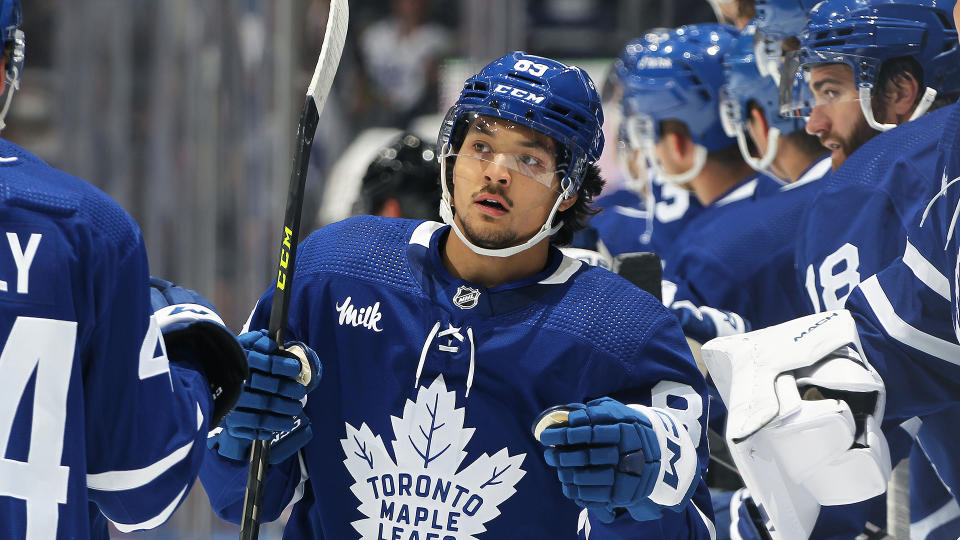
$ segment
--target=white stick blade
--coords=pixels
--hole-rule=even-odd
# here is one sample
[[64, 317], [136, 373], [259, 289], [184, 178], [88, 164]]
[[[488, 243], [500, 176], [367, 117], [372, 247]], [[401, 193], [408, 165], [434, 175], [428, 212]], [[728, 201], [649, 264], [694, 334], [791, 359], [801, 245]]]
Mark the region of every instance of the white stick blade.
[[349, 19], [349, 9], [347, 0], [331, 0], [327, 23], [323, 42], [320, 54], [313, 77], [307, 91], [307, 95], [313, 98], [318, 113], [322, 112], [326, 99], [328, 95], [343, 51]]

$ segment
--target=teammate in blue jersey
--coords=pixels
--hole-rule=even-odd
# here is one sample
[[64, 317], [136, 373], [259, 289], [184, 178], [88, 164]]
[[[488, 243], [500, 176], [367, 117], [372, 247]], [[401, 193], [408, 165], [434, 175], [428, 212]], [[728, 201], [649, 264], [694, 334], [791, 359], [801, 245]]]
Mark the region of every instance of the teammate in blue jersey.
[[[811, 20], [798, 51], [792, 52], [783, 72], [790, 74], [782, 82], [783, 108], [791, 114], [808, 115], [807, 132], [817, 135], [829, 150], [836, 170], [812, 204], [797, 249], [797, 271], [811, 303], [811, 312], [839, 308], [861, 278], [877, 273], [902, 252], [907, 220], [916, 213], [937, 190], [936, 145], [946, 116], [942, 113], [922, 113], [955, 100], [960, 89], [960, 52], [956, 45], [957, 36], [946, 9], [922, 0], [911, 0], [892, 4], [881, 1], [832, 0], [820, 4], [810, 14]], [[879, 132], [889, 130], [899, 124], [906, 125], [872, 141]], [[842, 18], [833, 17], [839, 11], [847, 14]]]
[[[602, 149], [600, 100], [584, 70], [516, 51], [498, 59], [467, 80], [440, 133], [442, 176], [441, 214], [446, 224], [358, 216], [314, 232], [299, 248], [287, 332], [322, 354], [324, 376], [302, 408], [315, 433], [310, 442], [267, 470], [263, 517], [271, 521], [293, 504], [285, 538], [577, 538], [676, 538], [710, 538], [713, 533], [708, 494], [701, 475], [706, 466], [704, 383], [675, 319], [656, 299], [609, 272], [563, 256], [550, 243], [566, 243], [585, 218], [603, 182], [593, 164]], [[240, 519], [247, 463], [225, 457], [220, 449], [247, 442], [236, 428], [218, 434], [200, 475], [216, 513], [232, 522]], [[540, 444], [530, 431], [535, 419], [550, 406], [567, 404], [570, 419], [543, 432]], [[249, 328], [266, 325], [272, 291], [266, 293], [254, 311]], [[249, 428], [258, 430], [257, 407], [250, 406]], [[265, 402], [258, 414], [276, 414]], [[226, 420], [239, 429], [244, 418]]]
[[[801, 291], [797, 285], [782, 277], [793, 273], [793, 244], [803, 211], [819, 187], [818, 180], [830, 171], [830, 165], [816, 139], [804, 133], [800, 122], [780, 118], [777, 112], [777, 89], [770, 78], [761, 76], [757, 69], [753, 54], [754, 29], [749, 25], [730, 48], [724, 61], [725, 76], [720, 109], [727, 134], [736, 138], [743, 159], [754, 169], [767, 172], [787, 184], [773, 194], [751, 197], [722, 207], [691, 222], [689, 227], [677, 240], [675, 248], [667, 255], [666, 278], [678, 286], [673, 298], [666, 300], [679, 311], [687, 336], [703, 342], [715, 336], [743, 330], [743, 324], [730, 325], [726, 322], [731, 316], [708, 309], [698, 311], [698, 305], [736, 313], [758, 328], [780, 323], [804, 314]], [[753, 155], [747, 141], [748, 137], [759, 151], [759, 157]]]
[[[247, 370], [242, 350], [211, 307], [199, 295], [157, 280], [151, 293], [146, 254], [139, 229], [130, 216], [102, 192], [83, 181], [52, 168], [18, 146], [0, 138], [0, 222], [6, 241], [0, 260], [0, 436], [0, 537], [7, 539], [108, 539], [107, 519], [122, 531], [149, 529], [162, 524], [186, 497], [204, 455], [208, 426], [216, 424], [238, 397]], [[2, 118], [20, 81], [25, 46], [18, 0], [1, 0], [0, 19], [4, 51], [0, 61], [0, 92], [6, 91]]]
[[[856, 445], [849, 449], [816, 445], [813, 459], [805, 463], [795, 463], [804, 452], [785, 453], [774, 443], [762, 449], [777, 467], [765, 470], [745, 460], [749, 474], [761, 474], [768, 480], [765, 501], [788, 500], [801, 494], [827, 496], [818, 483], [794, 474], [799, 470], [829, 470], [832, 488], [849, 483], [848, 499], [864, 498], [885, 488], [890, 464], [876, 422], [882, 416], [888, 425], [901, 425], [915, 434], [924, 456], [929, 456], [934, 470], [911, 468], [911, 483], [917, 475], [926, 479], [921, 486], [946, 485], [954, 495], [960, 487], [960, 471], [957, 467], [958, 440], [955, 436], [960, 392], [960, 326], [957, 314], [958, 237], [955, 229], [960, 201], [957, 177], [960, 172], [960, 106], [951, 106], [940, 143], [942, 188], [915, 219], [902, 256], [878, 274], [861, 281], [845, 303], [849, 311], [830, 311], [739, 337], [736, 342], [721, 338], [704, 347], [705, 357], [731, 408], [731, 420], [747, 448], [741, 456], [761, 447], [748, 441], [786, 440], [785, 447], [793, 443], [790, 434], [806, 423], [805, 439], [817, 439], [817, 432], [835, 421], [835, 412], [807, 400], [791, 413], [789, 405], [764, 414], [766, 389], [774, 385], [769, 375], [803, 382], [801, 390], [817, 386], [828, 389], [839, 409], [853, 412]], [[925, 489], [912, 493], [910, 538], [955, 538], [960, 522], [960, 506], [955, 495], [944, 500], [936, 490]], [[788, 509], [774, 503], [764, 516], [775, 524], [810, 522], [801, 496]], [[735, 389], [729, 376], [735, 374], [739, 380], [764, 381]], [[773, 391], [783, 403], [791, 403], [785, 386]], [[839, 361], [844, 380], [858, 382], [838, 388], [840, 372], [832, 371]], [[779, 486], [769, 482], [770, 477], [784, 480]]]
[[[810, 295], [818, 310], [821, 297], [827, 308], [836, 307], [852, 290], [850, 305], [855, 307], [857, 325], [843, 312], [830, 312], [818, 317], [808, 317], [753, 336], [745, 336], [737, 346], [720, 341], [705, 348], [706, 356], [715, 358], [721, 372], [731, 359], [743, 362], [746, 356], [765, 360], [755, 363], [751, 370], [740, 370], [739, 377], [751, 377], [750, 371], [758, 365], [769, 372], [787, 372], [814, 363], [832, 349], [852, 342], [860, 355], [876, 365], [879, 377], [911, 389], [885, 399], [883, 385], [875, 388], [881, 407], [874, 407], [873, 416], [883, 416], [885, 400], [887, 421], [895, 426], [905, 419], [904, 428], [913, 429], [920, 445], [930, 457], [948, 487], [953, 485], [949, 473], [953, 465], [928, 449], [949, 448], [954, 437], [944, 426], [956, 426], [956, 411], [948, 408], [955, 401], [947, 398], [942, 389], [932, 392], [910, 379], [922, 379], [925, 366], [898, 362], [911, 347], [948, 356], [954, 353], [948, 348], [955, 345], [937, 338], [935, 323], [929, 335], [915, 330], [914, 322], [937, 312], [937, 292], [949, 295], [948, 280], [918, 254], [920, 251], [908, 242], [904, 248], [902, 231], [914, 221], [918, 205], [940, 186], [936, 181], [942, 177], [934, 164], [935, 142], [946, 125], [945, 113], [933, 112], [859, 146], [856, 140], [871, 135], [862, 128], [879, 123], [871, 117], [876, 112], [881, 121], [906, 121], [917, 110], [912, 107], [918, 100], [921, 109], [932, 101], [933, 90], [925, 91], [926, 99], [919, 98], [919, 89], [926, 77], [933, 80], [939, 93], [956, 91], [956, 35], [942, 9], [932, 13], [930, 7], [907, 2], [896, 6], [864, 5], [857, 6], [863, 10], [849, 9], [847, 17], [837, 18], [833, 15], [848, 10], [848, 6], [826, 1], [813, 11], [810, 32], [804, 45], [812, 50], [819, 62], [810, 62], [805, 79], [813, 90], [819, 89], [830, 92], [809, 98], [806, 103], [816, 105], [810, 120], [829, 131], [823, 132], [825, 141], [834, 151], [834, 159], [844, 162], [830, 181], [831, 186], [844, 179], [846, 200], [837, 200], [832, 210], [823, 212], [832, 234], [822, 234], [825, 243], [841, 241], [849, 227], [837, 225], [837, 218], [853, 215], [854, 225], [870, 220], [866, 227], [853, 227], [860, 238], [872, 240], [867, 258], [852, 242], [842, 246], [851, 255], [843, 260], [837, 256], [818, 276], [832, 286], [822, 295], [813, 289]], [[869, 486], [863, 493], [880, 492], [885, 487], [883, 466], [889, 475], [889, 458], [875, 428], [862, 429], [857, 421], [861, 455], [875, 455], [866, 469], [855, 471], [848, 466], [834, 475], [834, 483], [846, 473], [861, 479], [855, 486]], [[931, 515], [942, 534], [944, 522], [957, 517], [955, 502], [934, 506], [926, 517], [911, 509], [915, 521], [927, 523], [926, 531], [936, 527], [929, 526]], [[856, 286], [864, 275], [877, 269], [865, 270], [864, 260], [868, 264], [884, 264], [875, 262], [883, 252], [888, 258], [903, 254], [903, 259], [881, 274]], [[810, 515], [794, 504], [794, 510], [768, 507], [768, 514], [775, 521], [797, 522], [795, 514]], [[932, 400], [939, 404], [933, 409], [903, 409], [904, 396]], [[831, 123], [848, 128], [857, 124], [837, 122], [837, 118], [862, 115], [860, 128], [830, 134]], [[746, 438], [743, 430], [733, 434], [743, 440], [764, 438], [763, 431], [776, 432], [777, 420]], [[808, 494], [818, 493], [818, 486], [794, 478]], [[840, 54], [844, 46], [855, 47], [862, 56], [854, 58]], [[852, 409], [870, 408], [856, 398], [844, 401]], [[897, 104], [905, 87], [913, 96], [905, 106]], [[731, 414], [731, 421], [741, 426], [751, 415]], [[878, 87], [888, 91], [870, 96], [869, 84], [884, 83]], [[861, 366], [848, 373], [854, 375], [866, 366], [868, 373], [872, 368], [848, 353]], [[766, 347], [777, 341], [769, 338], [780, 336], [780, 347], [774, 352]], [[857, 91], [850, 63], [858, 68], [857, 83], [862, 85]], [[942, 380], [943, 371], [930, 371], [930, 379]], [[811, 266], [805, 272], [811, 285], [816, 277]], [[879, 73], [880, 80], [870, 80], [878, 75], [876, 69], [883, 65], [888, 77], [884, 80], [884, 68]], [[763, 477], [778, 477], [778, 471], [764, 471]], [[864, 383], [856, 390], [864, 393], [873, 383]], [[731, 388], [728, 397], [736, 403], [738, 393]], [[821, 362], [821, 366], [835, 364], [835, 356]], [[913, 52], [912, 62], [896, 55]], [[799, 351], [785, 350], [783, 346], [792, 342]], [[843, 38], [816, 43], [813, 38]], [[875, 97], [884, 103], [871, 107], [871, 99]], [[938, 252], [932, 241], [925, 251]], [[782, 492], [765, 500], [784, 499]], [[859, 103], [844, 98], [855, 93]], [[873, 22], [882, 21], [882, 27], [875, 30]], [[922, 421], [921, 429], [907, 427]], [[901, 27], [901, 38], [891, 40]], [[910, 67], [911, 63], [922, 68], [922, 72]], [[921, 493], [928, 496], [932, 490], [925, 488]], [[823, 425], [831, 415], [820, 417]], [[827, 460], [836, 459], [832, 449]], [[887, 289], [881, 286], [882, 280], [888, 280]], [[804, 100], [790, 103], [793, 108]], [[739, 347], [752, 347], [752, 353]]]
[[[813, 9], [808, 30], [785, 73], [809, 75], [808, 83], [800, 83], [800, 76], [784, 81], [785, 96], [794, 98], [783, 105], [798, 114], [810, 114], [807, 130], [818, 135], [832, 154], [837, 169], [810, 206], [797, 247], [797, 270], [812, 312], [839, 308], [861, 280], [876, 273], [905, 252], [904, 240], [915, 216], [939, 188], [940, 173], [936, 170], [937, 144], [948, 114], [936, 107], [955, 101], [960, 85], [960, 74], [956, 32], [944, 7], [934, 7], [927, 2], [902, 2], [894, 5], [877, 2], [858, 3], [830, 1]], [[940, 486], [913, 486], [912, 492], [943, 492]], [[911, 463], [922, 463], [927, 458], [914, 449]], [[915, 516], [924, 514], [919, 500], [910, 507]], [[931, 438], [928, 428], [918, 435], [919, 439]], [[847, 16], [838, 20], [832, 14], [847, 11]], [[835, 34], [843, 34], [838, 40], [828, 37]], [[890, 42], [891, 35], [901, 36]]]
[[[960, 163], [957, 157], [960, 138], [960, 106], [949, 107], [940, 142], [940, 165], [942, 188], [914, 219], [902, 253], [889, 267], [860, 283], [847, 300], [846, 307], [853, 313], [865, 358], [876, 367], [887, 388], [886, 417], [891, 420], [918, 424], [917, 442], [934, 465], [937, 477], [955, 494], [960, 493], [960, 471], [955, 460], [960, 444], [954, 433], [960, 411], [960, 369], [957, 362], [960, 351], [956, 310], [958, 245], [955, 227], [957, 211], [960, 206], [960, 191], [955, 180], [960, 176]], [[956, 537], [960, 527], [960, 507], [955, 496], [945, 502], [940, 498], [927, 502], [923, 515], [912, 516], [912, 521], [925, 520], [916, 529], [929, 532], [931, 539], [949, 533]]]
[[[618, 128], [617, 153], [619, 167], [626, 180], [623, 188], [599, 198], [595, 205], [604, 210], [591, 219], [589, 227], [595, 230], [597, 239], [591, 242], [578, 233], [573, 246], [607, 253], [611, 256], [642, 251], [665, 253], [686, 224], [700, 213], [703, 207], [691, 192], [678, 185], [664, 182], [651, 173], [642, 153], [631, 145], [622, 122]], [[664, 38], [665, 29], [652, 29], [626, 44], [613, 65], [605, 92], [612, 94], [622, 120], [623, 90], [636, 63], [646, 47]]]

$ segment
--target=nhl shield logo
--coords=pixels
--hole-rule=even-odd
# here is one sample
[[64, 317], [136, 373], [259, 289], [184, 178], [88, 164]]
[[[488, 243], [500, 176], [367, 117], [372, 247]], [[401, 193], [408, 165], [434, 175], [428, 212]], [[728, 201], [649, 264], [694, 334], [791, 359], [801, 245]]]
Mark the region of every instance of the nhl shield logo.
[[455, 306], [465, 310], [476, 307], [479, 301], [480, 293], [478, 289], [466, 286], [459, 286], [452, 300]]

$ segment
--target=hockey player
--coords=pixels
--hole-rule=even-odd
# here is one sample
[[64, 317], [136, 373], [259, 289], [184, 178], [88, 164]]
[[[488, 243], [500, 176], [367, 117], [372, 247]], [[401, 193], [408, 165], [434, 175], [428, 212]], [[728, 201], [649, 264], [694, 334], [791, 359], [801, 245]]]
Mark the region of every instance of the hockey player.
[[[856, 139], [865, 137], [863, 127], [838, 136], [830, 123], [859, 109], [865, 124], [878, 125], [874, 113], [884, 122], [905, 121], [933, 100], [934, 89], [928, 89], [924, 100], [918, 96], [925, 80], [942, 96], [957, 91], [956, 36], [943, 9], [915, 2], [894, 5], [860, 3], [856, 5], [829, 1], [815, 7], [800, 54], [820, 59], [807, 65], [809, 90], [824, 90], [810, 120], [826, 130], [824, 138], [842, 164], [811, 211], [812, 230], [821, 232], [816, 247], [842, 245], [815, 270], [812, 264], [806, 267], [806, 281], [815, 310], [837, 308], [851, 291], [857, 291], [851, 302], [862, 305], [867, 301], [880, 323], [872, 326], [861, 323], [860, 337], [853, 335], [852, 319], [834, 311], [814, 320], [802, 320], [778, 330], [782, 337], [793, 329], [792, 343], [849, 341], [879, 367], [884, 379], [909, 384], [910, 377], [921, 378], [922, 368], [910, 376], [898, 370], [890, 377], [882, 365], [906, 349], [895, 344], [907, 342], [923, 350], [923, 343], [940, 343], [935, 337], [911, 335], [915, 329], [900, 312], [920, 318], [938, 306], [932, 291], [944, 294], [944, 288], [926, 287], [926, 295], [915, 296], [919, 283], [937, 283], [935, 267], [925, 261], [914, 246], [899, 239], [922, 203], [938, 186], [939, 172], [934, 165], [936, 142], [946, 125], [946, 114], [937, 110], [881, 135], [857, 149]], [[888, 421], [895, 424], [919, 414], [924, 424], [917, 436], [922, 448], [941, 448], [951, 437], [937, 430], [956, 423], [956, 414], [941, 403], [938, 410], [903, 410], [892, 397], [888, 404]], [[883, 462], [889, 473], [885, 445], [878, 442], [876, 427], [864, 430], [858, 419], [857, 441], [864, 444], [858, 453], [878, 465], [854, 474], [876, 480], [864, 490], [883, 491]], [[900, 273], [916, 275], [914, 286], [902, 289], [899, 281], [893, 298], [884, 293], [875, 277], [855, 288], [861, 279], [901, 253]], [[873, 388], [871, 368], [856, 359], [854, 371], [845, 379], [864, 379], [862, 385], [845, 385], [821, 381], [835, 392]], [[812, 507], [794, 503], [792, 509], [767, 508], [773, 518], [805, 523]], [[786, 371], [814, 363], [820, 358], [805, 349], [789, 357], [806, 363], [780, 369]], [[736, 356], [727, 344], [716, 344], [719, 360]], [[878, 422], [883, 411], [882, 398], [872, 412], [861, 408]], [[804, 480], [801, 491], [822, 496], [816, 486]], [[938, 470], [950, 466], [928, 451]], [[846, 48], [856, 48], [859, 58], [842, 54]], [[770, 333], [743, 340], [754, 344]], [[726, 435], [745, 439], [743, 430]], [[949, 505], [941, 508], [940, 517], [951, 512]], [[756, 441], [767, 437], [761, 431], [752, 436]], [[886, 91], [869, 94], [871, 85]], [[851, 64], [857, 68], [857, 91]], [[859, 103], [843, 97], [857, 94]], [[886, 331], [893, 340], [878, 339]], [[818, 276], [823, 292], [814, 287]], [[816, 329], [818, 338], [805, 338]], [[835, 18], [837, 12], [846, 12], [847, 17]], [[882, 106], [870, 107], [875, 97]], [[729, 399], [739, 400], [731, 389]], [[885, 351], [882, 343], [894, 343]], [[761, 477], [775, 476], [766, 470]], [[823, 374], [831, 372], [824, 363]], [[731, 423], [735, 416], [731, 404]]]
[[627, 44], [613, 64], [606, 91], [616, 96], [609, 100], [615, 103], [618, 122], [616, 151], [621, 171], [625, 178], [624, 187], [597, 200], [596, 206], [604, 210], [591, 219], [590, 226], [575, 237], [573, 246], [594, 250], [612, 257], [622, 254], [643, 251], [665, 253], [686, 224], [700, 213], [703, 207], [689, 191], [678, 185], [663, 182], [651, 173], [642, 153], [630, 145], [623, 123], [623, 89], [636, 65], [639, 56], [648, 45], [664, 39], [667, 29], [652, 29]]
[[[942, 111], [924, 112], [955, 100], [960, 86], [960, 52], [956, 44], [957, 34], [945, 9], [922, 0], [909, 0], [892, 4], [881, 1], [830, 0], [815, 7], [800, 50], [792, 53], [783, 73], [790, 75], [782, 82], [783, 107], [792, 114], [809, 115], [807, 131], [818, 136], [831, 153], [836, 170], [812, 204], [798, 245], [797, 268], [811, 304], [810, 312], [840, 308], [861, 277], [874, 274], [903, 252], [906, 223], [937, 190], [936, 145], [946, 117]], [[871, 141], [879, 132], [889, 130], [899, 124], [904, 126]], [[832, 16], [837, 12], [847, 13], [842, 19]]]
[[439, 219], [436, 202], [440, 198], [439, 169], [436, 146], [421, 139], [411, 133], [403, 133], [381, 149], [369, 166], [362, 180], [361, 192], [355, 213], [361, 213], [392, 217], [403, 217], [413, 219]]
[[[0, 222], [8, 245], [0, 259], [0, 347], [0, 537], [10, 539], [108, 538], [107, 519], [122, 531], [149, 529], [162, 524], [186, 497], [199, 468], [209, 425], [215, 425], [236, 400], [247, 371], [242, 350], [211, 307], [199, 295], [157, 280], [151, 293], [144, 243], [136, 223], [112, 200], [91, 185], [52, 168], [18, 146], [0, 138]], [[0, 125], [20, 81], [25, 49], [19, 0], [1, 0], [0, 25], [4, 47], [0, 63], [0, 92], [6, 91]]]
[[[302, 409], [313, 425], [314, 438], [291, 457], [272, 465], [267, 475], [263, 520], [274, 520], [287, 505], [294, 505], [284, 536], [291, 538], [574, 538], [578, 531], [593, 538], [709, 538], [712, 528], [707, 491], [700, 475], [706, 464], [704, 384], [675, 320], [654, 298], [607, 271], [561, 256], [550, 242], [565, 243], [582, 222], [602, 184], [594, 164], [602, 148], [600, 100], [586, 72], [546, 58], [513, 51], [469, 78], [440, 130], [443, 223], [358, 216], [316, 231], [300, 246], [287, 332], [323, 354], [325, 376]], [[240, 518], [246, 464], [213, 453], [200, 474], [217, 514], [234, 522]], [[550, 405], [572, 403], [568, 422], [543, 432], [547, 451], [529, 432], [534, 419]], [[266, 292], [253, 313], [250, 328], [266, 324], [272, 292]], [[215, 447], [247, 442], [228, 429], [216, 436]], [[274, 414], [266, 401], [261, 414]], [[253, 414], [248, 425], [261, 427]]]

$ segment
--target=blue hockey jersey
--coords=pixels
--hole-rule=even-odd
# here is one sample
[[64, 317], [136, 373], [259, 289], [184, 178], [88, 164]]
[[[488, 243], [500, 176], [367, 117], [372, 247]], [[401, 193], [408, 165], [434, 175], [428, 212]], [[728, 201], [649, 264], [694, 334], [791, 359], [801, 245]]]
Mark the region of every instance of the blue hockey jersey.
[[[665, 293], [665, 302], [690, 302], [694, 306], [707, 306], [737, 313], [758, 328], [780, 323], [803, 314], [799, 288], [789, 279], [783, 277], [793, 275], [793, 244], [805, 205], [812, 199], [819, 189], [822, 177], [830, 172], [829, 159], [822, 159], [813, 164], [797, 182], [778, 188], [774, 195], [756, 189], [747, 196], [729, 202], [729, 197], [721, 199], [688, 225], [666, 257], [664, 279], [676, 285], [676, 292], [670, 297]], [[769, 186], [775, 182], [768, 176], [757, 175], [757, 181]]]
[[[901, 245], [901, 256], [876, 275], [864, 280], [850, 296], [846, 305], [854, 315], [867, 359], [876, 367], [887, 386], [886, 417], [893, 420], [919, 422], [917, 440], [933, 464], [938, 476], [954, 494], [960, 493], [960, 470], [956, 463], [960, 442], [956, 436], [956, 427], [960, 420], [960, 353], [957, 311], [957, 254], [960, 247], [955, 229], [955, 223], [960, 202], [960, 185], [953, 183], [960, 174], [960, 107], [955, 105], [946, 111], [949, 115], [941, 131], [930, 135], [940, 137], [940, 164], [930, 176], [917, 178], [915, 184], [932, 184], [943, 188], [909, 223], [909, 237]], [[937, 516], [957, 520], [960, 514], [955, 502]], [[954, 521], [954, 537], [958, 529]]]
[[801, 234], [796, 244], [796, 260], [799, 283], [805, 288], [809, 313], [842, 308], [846, 298], [859, 282], [884, 268], [903, 252], [909, 221], [927, 202], [938, 189], [937, 142], [945, 126], [946, 110], [938, 109], [875, 137], [858, 149], [831, 175], [813, 201], [801, 227]]
[[[601, 396], [668, 409], [684, 423], [697, 450], [700, 470], [707, 466], [705, 383], [693, 361], [675, 318], [651, 296], [608, 271], [564, 257], [554, 248], [542, 273], [489, 289], [451, 276], [443, 265], [441, 247], [450, 229], [438, 223], [360, 216], [325, 227], [309, 236], [299, 247], [287, 335], [316, 349], [323, 364], [323, 378], [304, 406], [315, 437], [295, 456], [268, 470], [264, 499], [264, 520], [274, 520], [289, 503], [294, 505], [285, 532], [285, 538], [370, 539], [426, 539], [577, 538], [579, 529], [592, 528], [590, 538], [709, 538], [713, 520], [705, 484], [699, 479], [693, 502], [678, 512], [666, 511], [660, 521], [634, 522], [626, 513], [610, 525], [579, 519], [582, 510], [563, 496], [555, 470], [545, 464], [542, 446], [533, 439], [530, 426], [540, 412], [551, 405], [585, 401]], [[200, 474], [217, 514], [231, 522], [240, 520], [247, 466], [210, 452]], [[267, 325], [272, 289], [260, 301], [251, 319], [251, 329]]]
[[200, 466], [212, 402], [207, 383], [199, 373], [169, 365], [157, 325], [151, 317], [147, 260], [140, 232], [131, 217], [106, 195], [85, 182], [55, 170], [17, 146], [0, 139], [0, 221], [5, 241], [0, 253], [0, 465], [0, 537], [5, 539], [108, 538], [106, 516], [123, 531], [151, 528], [164, 522], [186, 496]]
[[664, 255], [682, 229], [704, 209], [692, 193], [679, 186], [653, 181], [649, 184], [650, 192], [647, 197], [642, 197], [630, 189], [624, 188], [599, 198], [595, 205], [603, 210], [591, 219], [590, 226], [597, 232], [597, 237], [603, 244], [602, 249], [596, 245], [596, 239], [579, 234], [572, 244], [576, 247], [609, 253], [612, 256], [627, 253], [646, 251]]

